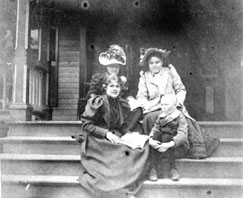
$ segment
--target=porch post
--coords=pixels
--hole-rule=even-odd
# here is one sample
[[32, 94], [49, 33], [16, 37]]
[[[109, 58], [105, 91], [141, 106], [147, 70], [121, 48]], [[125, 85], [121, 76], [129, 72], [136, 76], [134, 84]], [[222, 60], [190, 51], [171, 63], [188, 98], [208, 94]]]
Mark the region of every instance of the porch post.
[[241, 85], [241, 88], [240, 93], [241, 91], [240, 100], [240, 121], [243, 121], [243, 86], [242, 88], [243, 82], [243, 57], [241, 61], [240, 75], [241, 83], [240, 81]]
[[27, 120], [31, 120], [31, 109], [28, 103], [28, 77], [27, 54], [28, 50], [29, 30], [29, 0], [17, 0], [17, 8], [16, 37], [15, 52], [16, 50], [15, 58], [15, 62], [13, 80], [13, 101], [10, 107], [11, 113], [11, 118], [14, 120], [19, 120], [23, 121]]

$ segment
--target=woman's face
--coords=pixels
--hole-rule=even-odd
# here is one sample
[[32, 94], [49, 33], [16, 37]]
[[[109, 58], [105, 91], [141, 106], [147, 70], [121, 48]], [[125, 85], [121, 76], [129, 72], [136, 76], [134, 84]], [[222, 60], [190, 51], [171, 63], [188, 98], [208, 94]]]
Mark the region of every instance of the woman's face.
[[106, 93], [109, 97], [116, 98], [119, 96], [121, 89], [120, 83], [119, 85], [117, 81], [112, 81], [107, 85], [106, 89]]
[[149, 68], [152, 73], [155, 74], [159, 73], [161, 70], [163, 63], [163, 62], [159, 57], [153, 56], [149, 59], [148, 64]]
[[113, 65], [109, 65], [105, 68], [107, 68], [107, 72], [110, 74], [114, 75], [118, 75], [120, 68], [121, 67], [117, 64], [111, 64]]

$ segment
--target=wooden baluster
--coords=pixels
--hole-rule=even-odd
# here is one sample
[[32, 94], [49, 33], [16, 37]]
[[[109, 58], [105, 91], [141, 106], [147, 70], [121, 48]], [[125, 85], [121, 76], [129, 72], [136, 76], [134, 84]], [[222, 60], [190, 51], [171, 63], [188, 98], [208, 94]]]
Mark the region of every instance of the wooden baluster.
[[35, 92], [34, 99], [34, 108], [36, 109], [37, 100], [38, 96], [37, 88], [38, 86], [37, 72], [35, 69], [34, 74], [34, 94]]
[[32, 70], [33, 69], [30, 69], [29, 74], [29, 102], [32, 106], [33, 102], [33, 74], [31, 73], [33, 73]]
[[49, 104], [48, 105], [49, 93], [49, 75], [47, 72], [46, 75], [45, 82], [46, 80], [45, 89], [46, 93], [45, 98], [45, 105], [48, 106]]
[[5, 110], [6, 108], [6, 98], [7, 100], [6, 93], [6, 71], [4, 71], [3, 74], [3, 89], [2, 104], [2, 109]]
[[38, 109], [39, 97], [39, 75], [37, 69], [36, 72], [36, 95], [35, 108]]
[[39, 71], [38, 79], [39, 81], [39, 92], [38, 105], [38, 109], [42, 109], [43, 103], [42, 96], [43, 94], [42, 89], [43, 85], [42, 87], [43, 81], [43, 72], [41, 71]]

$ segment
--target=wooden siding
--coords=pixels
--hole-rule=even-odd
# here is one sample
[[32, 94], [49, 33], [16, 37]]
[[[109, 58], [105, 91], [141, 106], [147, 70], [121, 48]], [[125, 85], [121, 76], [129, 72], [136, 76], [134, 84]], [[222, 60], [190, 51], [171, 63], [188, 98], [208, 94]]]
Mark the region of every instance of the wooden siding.
[[58, 80], [58, 107], [53, 110], [53, 120], [77, 120], [77, 104], [79, 96], [79, 75], [80, 65], [79, 61], [80, 57], [79, 35], [79, 29], [75, 29], [71, 28], [60, 29], [59, 44], [59, 57]]

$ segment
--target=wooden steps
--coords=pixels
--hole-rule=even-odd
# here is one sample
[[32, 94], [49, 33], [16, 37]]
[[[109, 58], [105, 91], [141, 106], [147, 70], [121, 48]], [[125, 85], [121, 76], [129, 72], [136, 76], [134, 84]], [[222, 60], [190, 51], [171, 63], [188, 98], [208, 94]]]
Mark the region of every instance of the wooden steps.
[[0, 142], [2, 142], [4, 146], [3, 147], [3, 152], [8, 153], [35, 154], [39, 154], [43, 153], [48, 154], [74, 154], [78, 155], [80, 153], [80, 149], [79, 145], [75, 140], [70, 137], [72, 136], [63, 137], [65, 136], [59, 137], [42, 137], [22, 136], [11, 136], [13, 137], [8, 137], [0, 139]]
[[[80, 197], [85, 198], [92, 198], [86, 193], [84, 189], [82, 189], [78, 181], [78, 176], [57, 176], [35, 175], [2, 175], [3, 186], [3, 190], [4, 198], [11, 198], [15, 197], [20, 198], [65, 198], [76, 198]], [[19, 194], [16, 196], [16, 192]]]
[[[81, 134], [81, 121], [35, 121], [33, 122], [8, 122], [9, 127], [8, 136], [0, 139], [4, 153], [0, 154], [2, 171], [2, 191], [6, 198], [15, 197], [19, 198], [34, 197], [47, 198], [51, 197], [66, 198], [80, 197], [89, 198], [86, 192], [82, 189], [77, 180], [81, 171], [80, 162], [80, 151], [79, 144], [70, 136]], [[180, 182], [173, 182], [168, 179], [168, 167], [163, 167], [163, 178], [156, 182], [145, 181], [142, 189], [136, 197], [139, 198], [171, 198], [182, 198], [193, 197], [202, 198], [206, 197], [219, 198], [240, 198], [243, 194], [243, 139], [242, 135], [243, 131], [243, 124], [240, 122], [235, 123], [227, 122], [200, 122], [201, 126], [210, 132], [216, 134], [220, 137], [220, 145], [211, 158], [201, 160], [185, 159], [177, 159], [176, 164], [181, 177]]]
[[200, 126], [205, 129], [210, 133], [214, 134], [221, 138], [243, 138], [243, 122], [199, 122]]
[[229, 156], [234, 157], [243, 157], [243, 138], [238, 139], [236, 138], [221, 138], [220, 140], [220, 144], [216, 151], [214, 152], [212, 156], [217, 157], [222, 156], [220, 157], [225, 157]]
[[[220, 179], [210, 178], [206, 179], [188, 178], [182, 178], [179, 182], [174, 182], [168, 179], [161, 179], [156, 182], [145, 181], [142, 190], [137, 197], [142, 198], [180, 198], [195, 197], [196, 194], [198, 198], [199, 197], [227, 198], [240, 198], [240, 195], [242, 195], [243, 191], [242, 185], [243, 181], [242, 179]], [[23, 175], [3, 175], [2, 180], [4, 183], [3, 193], [4, 191], [6, 195], [9, 195], [5, 198], [16, 197], [16, 189], [19, 193], [18, 198], [34, 197], [45, 198], [43, 197], [54, 198], [79, 198], [81, 197], [90, 198], [81, 187], [79, 184], [77, 176], [63, 176]]]
[[[23, 131], [28, 131], [29, 136], [30, 135], [38, 135], [33, 132], [37, 130], [42, 132], [39, 134], [46, 134], [43, 136], [48, 136], [48, 134], [45, 133], [47, 128], [50, 128], [51, 133], [50, 131], [49, 135], [54, 136], [62, 134], [58, 132], [58, 128], [62, 129], [63, 128], [68, 127], [67, 134], [68, 135], [69, 135], [68, 130], [73, 127], [74, 127], [79, 130], [80, 130], [81, 126], [81, 121], [18, 121], [16, 122], [9, 122], [5, 123], [10, 127], [10, 135], [23, 135], [26, 133]], [[243, 138], [243, 122], [199, 122], [199, 123], [201, 127], [206, 129], [209, 133], [216, 135], [221, 138]]]
[[[24, 153], [28, 154], [35, 153], [39, 154], [44, 152], [46, 154], [79, 154], [79, 145], [71, 136], [11, 136], [5, 137], [0, 139], [0, 141], [3, 145], [4, 152], [9, 153]], [[220, 144], [216, 151], [213, 153], [213, 157], [243, 157], [243, 139], [231, 138], [220, 138]], [[74, 132], [77, 134], [77, 131]]]
[[68, 136], [77, 135], [81, 133], [81, 128], [82, 122], [80, 121], [26, 121], [24, 122], [21, 121], [17, 122], [9, 122], [7, 123], [9, 127], [8, 136], [27, 136], [48, 137], [53, 137]]
[[[0, 159], [2, 160], [2, 164], [3, 172], [10, 174], [13, 172], [16, 174], [29, 174], [34, 173], [39, 175], [40, 174], [45, 173], [49, 175], [62, 175], [62, 174], [75, 176], [80, 170], [80, 155], [64, 155], [30, 154], [1, 154]], [[213, 157], [202, 160], [182, 159], [177, 159], [176, 164], [179, 172], [182, 177], [194, 178], [198, 177], [199, 174], [201, 178], [243, 178], [243, 158], [238, 157], [238, 158], [227, 157], [227, 158], [218, 157], [214, 158]], [[164, 171], [162, 172], [167, 173], [167, 167], [163, 167]], [[163, 176], [168, 178], [168, 173]], [[67, 167], [69, 167], [67, 172]]]
[[204, 197], [221, 198], [240, 198], [243, 193], [242, 183], [242, 179], [221, 179], [209, 178], [205, 179], [201, 178], [181, 178], [179, 182], [174, 182], [168, 179], [162, 179], [156, 182], [152, 182], [146, 181], [144, 185], [145, 186], [139, 194], [138, 197], [141, 198], [186, 198], [190, 197], [194, 198], [195, 197], [200, 198], [198, 197], [206, 198]]

